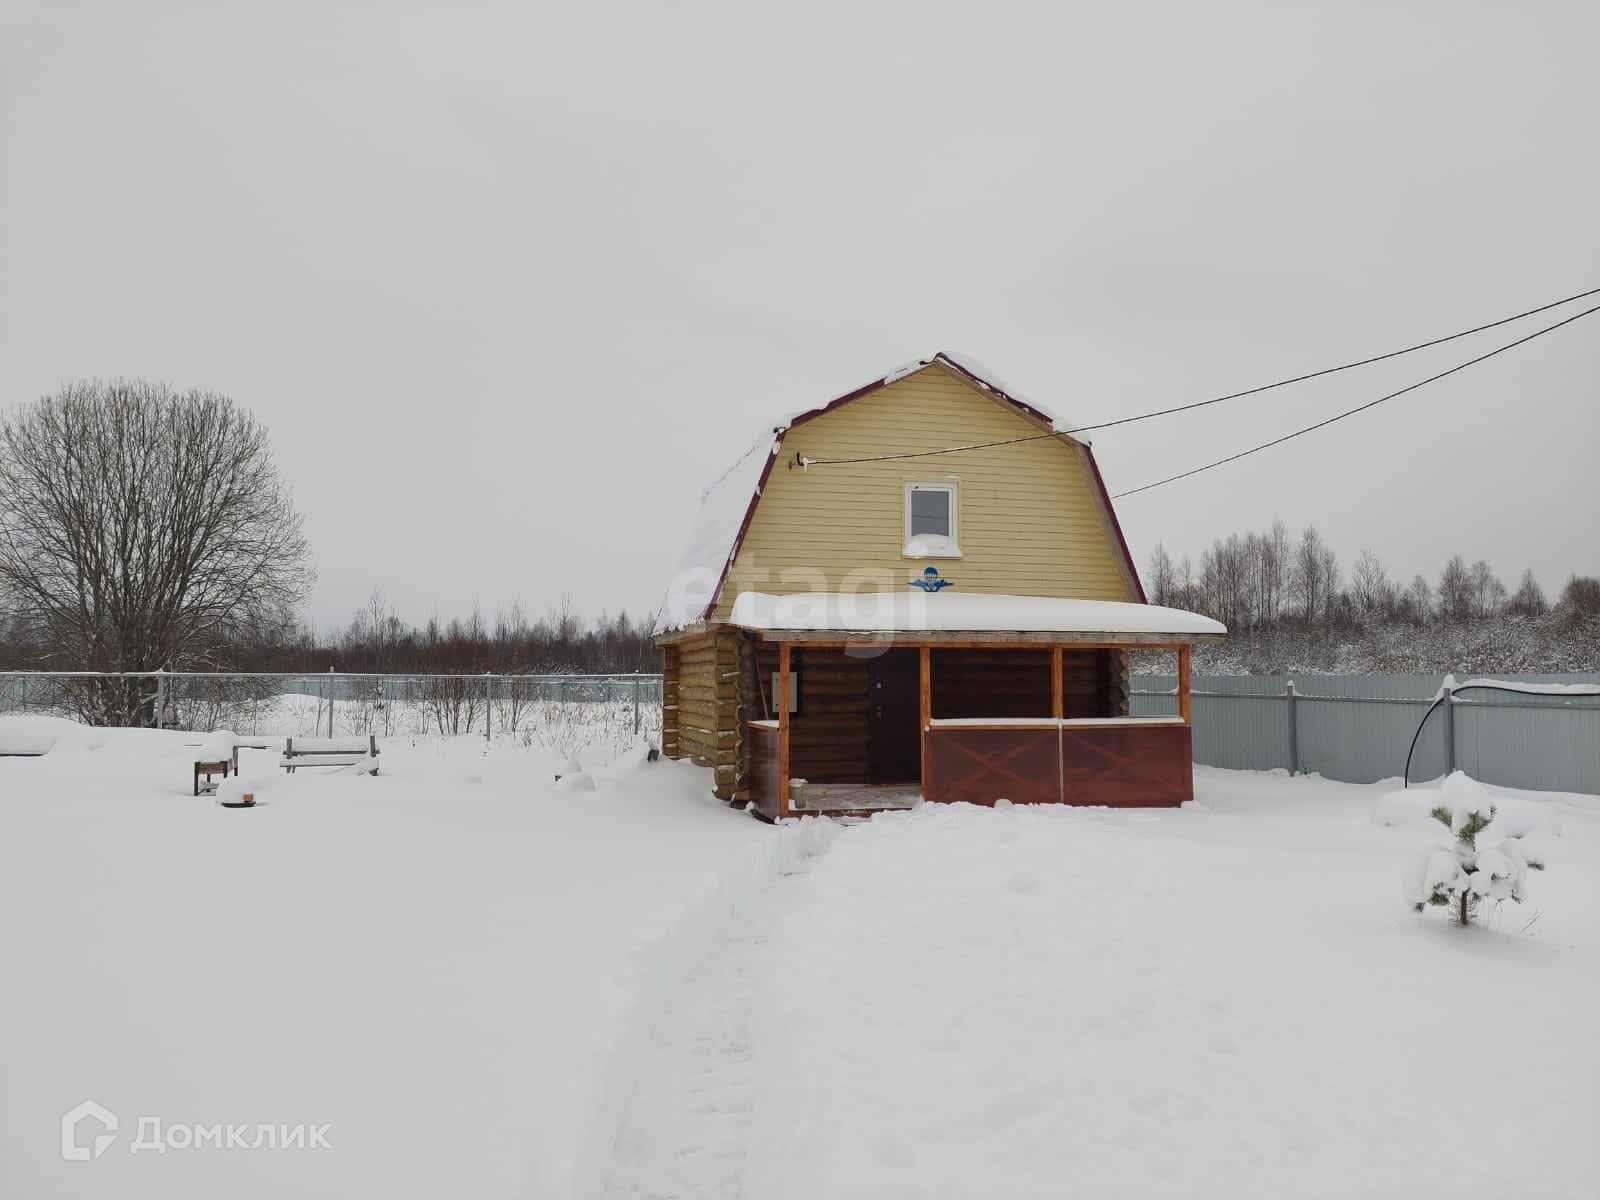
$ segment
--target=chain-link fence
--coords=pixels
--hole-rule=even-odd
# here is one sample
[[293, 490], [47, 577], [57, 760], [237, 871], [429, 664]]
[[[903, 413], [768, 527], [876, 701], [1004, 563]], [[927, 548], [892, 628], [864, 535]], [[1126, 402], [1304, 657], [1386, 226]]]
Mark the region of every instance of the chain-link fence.
[[156, 727], [209, 732], [222, 729], [249, 736], [377, 735], [381, 736], [470, 735], [514, 738], [526, 744], [546, 744], [572, 757], [590, 743], [629, 735], [658, 740], [661, 720], [661, 676], [652, 674], [606, 675], [465, 675], [314, 673], [58, 672], [0, 672], [0, 713], [33, 713], [65, 717], [95, 725]]

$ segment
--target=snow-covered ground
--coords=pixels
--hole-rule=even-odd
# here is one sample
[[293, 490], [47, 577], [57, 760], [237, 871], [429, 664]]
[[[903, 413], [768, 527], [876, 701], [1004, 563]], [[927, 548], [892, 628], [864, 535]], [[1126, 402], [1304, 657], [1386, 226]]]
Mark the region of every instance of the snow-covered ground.
[[[0, 898], [4, 935], [4, 1122], [0, 1194], [19, 1197], [170, 1196], [1230, 1196], [1594, 1195], [1600, 1163], [1600, 816], [1591, 797], [1498, 793], [1505, 813], [1540, 842], [1550, 868], [1530, 881], [1530, 900], [1469, 931], [1405, 908], [1402, 889], [1419, 849], [1435, 839], [1425, 795], [1380, 803], [1385, 789], [1201, 769], [1196, 803], [1176, 812], [928, 807], [846, 827], [814, 820], [774, 830], [707, 798], [705, 772], [625, 753], [581, 792], [555, 786], [553, 751], [477, 740], [390, 739], [377, 778], [274, 773], [270, 754], [245, 752], [263, 805], [234, 811], [188, 795], [192, 734], [94, 731], [59, 738], [46, 757], [0, 759]], [[328, 1148], [185, 1148], [129, 1153], [145, 1115], [169, 1125], [327, 1125]], [[117, 1138], [97, 1160], [63, 1161], [59, 1118], [87, 1098], [119, 1115]], [[82, 1147], [103, 1130], [91, 1116], [76, 1131]]]
[[[773, 832], [707, 796], [703, 773], [675, 763], [642, 763], [638, 752], [597, 775], [595, 791], [557, 791], [554, 756], [513, 746], [484, 755], [482, 739], [385, 742], [377, 778], [276, 772], [274, 753], [243, 751], [243, 779], [259, 781], [259, 807], [232, 811], [189, 795], [193, 735], [153, 731], [87, 731], [40, 758], [0, 758], [0, 904], [4, 933], [4, 1124], [0, 1196], [563, 1196], [617, 1071], [616, 1055], [648, 989], [676, 973], [669, 954], [686, 939], [675, 932]], [[141, 1115], [186, 1125], [249, 1124], [329, 1124], [330, 1149], [190, 1149], [129, 1153]], [[119, 1115], [118, 1139], [97, 1161], [68, 1163], [60, 1156], [59, 1118], [87, 1098]], [[91, 1121], [77, 1140], [92, 1145]]]
[[1542, 825], [1551, 867], [1533, 880], [1531, 904], [1505, 910], [1491, 928], [1463, 930], [1404, 909], [1402, 890], [1419, 846], [1438, 839], [1418, 805], [1411, 823], [1386, 806], [1387, 829], [1369, 820], [1381, 789], [1201, 769], [1197, 803], [1179, 811], [933, 808], [882, 817], [845, 835], [790, 894], [786, 919], [772, 940], [753, 1053], [762, 1067], [752, 1196], [1412, 1197], [1421, 1195], [1594, 1196], [1600, 1183], [1600, 821], [1547, 800], [1523, 823]]

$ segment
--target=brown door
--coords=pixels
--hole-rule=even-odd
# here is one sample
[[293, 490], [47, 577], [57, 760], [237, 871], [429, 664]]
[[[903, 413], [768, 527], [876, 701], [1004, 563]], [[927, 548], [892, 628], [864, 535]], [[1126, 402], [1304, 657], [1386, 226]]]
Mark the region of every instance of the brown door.
[[872, 783], [897, 783], [920, 782], [920, 729], [919, 652], [914, 648], [889, 650], [868, 661], [869, 709], [869, 776]]

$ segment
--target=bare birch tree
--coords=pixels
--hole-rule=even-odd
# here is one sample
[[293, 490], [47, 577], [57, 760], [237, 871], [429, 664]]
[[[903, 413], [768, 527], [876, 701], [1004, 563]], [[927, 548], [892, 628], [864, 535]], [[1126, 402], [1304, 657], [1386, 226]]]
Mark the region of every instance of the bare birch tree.
[[1390, 614], [1395, 606], [1397, 591], [1381, 562], [1370, 548], [1363, 548], [1354, 566], [1351, 582], [1351, 599], [1360, 614], [1369, 621]]
[[1302, 617], [1309, 626], [1328, 612], [1333, 595], [1339, 590], [1339, 572], [1336, 554], [1323, 540], [1315, 526], [1307, 526], [1294, 552], [1292, 567], [1292, 586], [1294, 594], [1300, 603]]
[[1441, 573], [1437, 587], [1438, 611], [1441, 621], [1458, 622], [1467, 620], [1472, 616], [1473, 596], [1471, 576], [1464, 559], [1459, 555], [1454, 555], [1446, 564]]
[[1163, 544], [1158, 543], [1152, 553], [1148, 570], [1149, 594], [1153, 603], [1164, 606], [1173, 606], [1178, 602], [1176, 569], [1170, 555]]

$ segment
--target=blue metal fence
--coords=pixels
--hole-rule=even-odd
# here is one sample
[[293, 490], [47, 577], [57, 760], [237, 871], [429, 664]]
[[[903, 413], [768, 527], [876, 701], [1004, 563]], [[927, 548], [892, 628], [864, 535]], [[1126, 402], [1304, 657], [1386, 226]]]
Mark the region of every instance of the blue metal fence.
[[[1361, 784], [1401, 776], [1412, 739], [1446, 680], [1444, 675], [1303, 675], [1196, 677], [1193, 681], [1194, 754], [1197, 763], [1239, 769], [1283, 769]], [[1424, 726], [1412, 759], [1411, 780], [1435, 778], [1453, 767], [1487, 783], [1524, 788], [1600, 794], [1600, 696], [1472, 691], [1441, 704]], [[1134, 676], [1131, 707], [1134, 714], [1171, 714], [1177, 710], [1175, 676]], [[1511, 683], [1600, 685], [1600, 672], [1578, 674], [1496, 676]]]

